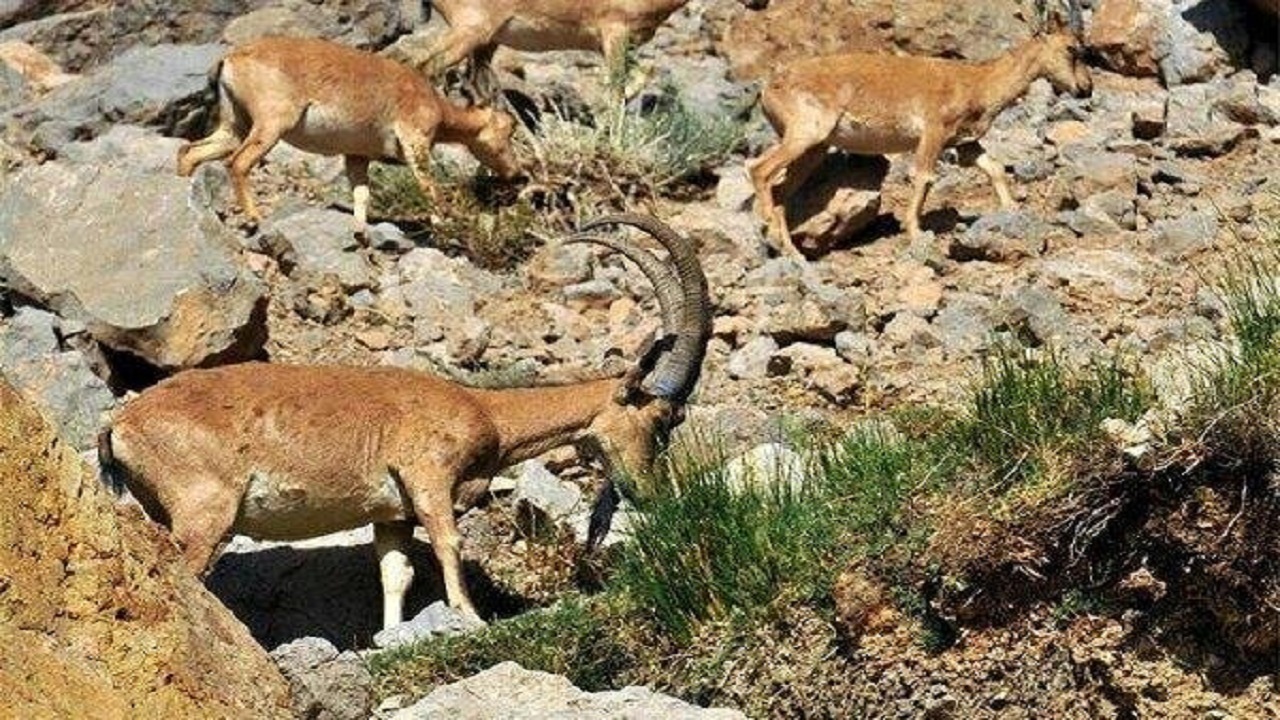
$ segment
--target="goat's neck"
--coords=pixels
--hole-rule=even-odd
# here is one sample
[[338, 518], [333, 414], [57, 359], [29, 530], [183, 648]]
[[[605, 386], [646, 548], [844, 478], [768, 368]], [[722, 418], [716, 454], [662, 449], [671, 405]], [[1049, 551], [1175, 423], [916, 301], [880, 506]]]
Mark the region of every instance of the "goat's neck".
[[1025, 93], [1030, 84], [1041, 76], [1042, 69], [1039, 62], [1040, 42], [1038, 38], [1032, 38], [1000, 57], [986, 64], [986, 77], [981, 85], [984, 89], [982, 97], [983, 117], [988, 122]]
[[474, 390], [475, 396], [486, 408], [499, 434], [499, 464], [504, 467], [542, 454], [552, 449], [575, 442], [580, 435], [611, 402], [621, 381], [611, 378], [561, 386], [498, 390]]
[[461, 107], [446, 101], [442, 105], [442, 114], [438, 139], [442, 142], [461, 142], [473, 138], [481, 132], [490, 118], [489, 110], [483, 108]]

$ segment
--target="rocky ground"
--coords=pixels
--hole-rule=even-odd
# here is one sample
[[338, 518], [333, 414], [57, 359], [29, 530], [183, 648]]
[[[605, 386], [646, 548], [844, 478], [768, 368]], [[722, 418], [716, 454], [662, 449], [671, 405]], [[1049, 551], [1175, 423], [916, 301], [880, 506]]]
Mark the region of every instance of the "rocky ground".
[[[674, 85], [694, 112], [743, 118], [745, 143], [710, 172], [638, 203], [698, 241], [716, 309], [715, 334], [687, 427], [720, 432], [734, 453], [786, 435], [780, 428], [800, 422], [841, 426], [873, 410], [957, 400], [983, 353], [1006, 339], [1053, 345], [1075, 359], [1116, 352], [1155, 368], [1188, 344], [1221, 336], [1224, 312], [1208, 287], [1231, 249], [1259, 241], [1280, 203], [1280, 65], [1274, 16], [1234, 0], [1098, 0], [1086, 4], [1096, 86], [1090, 99], [1057, 97], [1043, 80], [1000, 116], [984, 144], [1010, 170], [1020, 208], [1001, 213], [982, 173], [948, 161], [926, 207], [926, 238], [911, 243], [899, 227], [908, 192], [905, 157], [884, 165], [837, 159], [789, 209], [812, 255], [807, 261], [775, 257], [750, 209], [753, 195], [742, 162], [771, 142], [771, 130], [751, 105], [759, 73], [790, 56], [844, 48], [990, 58], [1032, 32], [1020, 3], [778, 0], [764, 13], [747, 13], [731, 0], [694, 0], [636, 54], [649, 88]], [[480, 263], [465, 237], [418, 234], [416, 225], [378, 224], [370, 248], [354, 242], [346, 213], [329, 206], [346, 195], [338, 161], [278, 147], [254, 176], [269, 219], [252, 232], [239, 222], [222, 167], [203, 167], [191, 181], [172, 174], [175, 150], [208, 122], [205, 73], [228, 44], [274, 32], [326, 36], [368, 48], [412, 48], [422, 11], [413, 2], [221, 2], [208, 11], [183, 3], [24, 2], [0, 3], [0, 275], [5, 290], [0, 335], [0, 370], [55, 419], [71, 446], [89, 450], [102, 417], [130, 393], [177, 369], [262, 357], [278, 361], [409, 365], [486, 383], [562, 378], [597, 372], [611, 351], [631, 352], [658, 323], [645, 282], [617, 260], [581, 247], [540, 246], [520, 263]], [[269, 649], [311, 635], [333, 644], [284, 654], [313, 669], [370, 640], [378, 594], [372, 554], [358, 535], [317, 545], [269, 548], [237, 541], [213, 573], [209, 584]], [[506, 614], [546, 600], [560, 577], [503, 579], [504, 568], [567, 568], [571, 558], [532, 558], [512, 512], [488, 509], [464, 522], [472, 559], [500, 578], [489, 595]], [[600, 97], [601, 73], [592, 57], [571, 52], [528, 57], [503, 51], [496, 60], [510, 86], [575, 107], [591, 107]], [[551, 519], [574, 525], [579, 481], [591, 474], [563, 452], [517, 470], [509, 487]], [[1112, 679], [1097, 706], [1108, 715], [1160, 713], [1159, 696], [1183, 694], [1186, 676], [1151, 690], [1131, 687], [1132, 649], [1109, 648], [1121, 666], [1093, 660], [1070, 666]], [[878, 656], [886, 674], [901, 673], [902, 717], [915, 715], [935, 663], [968, 661], [913, 656], [905, 641]], [[1205, 711], [1248, 716], [1212, 687], [1195, 687]], [[1093, 652], [1076, 631], [1047, 631], [1067, 654]], [[973, 693], [1005, 707], [1039, 707], [1029, 699], [997, 699], [986, 685]], [[569, 221], [558, 217], [532, 229], [539, 240], [564, 230]], [[437, 593], [420, 581], [410, 608], [422, 608]], [[976, 646], [1016, 644], [997, 632]], [[1039, 651], [1020, 647], [1001, 650], [1021, 659]]]

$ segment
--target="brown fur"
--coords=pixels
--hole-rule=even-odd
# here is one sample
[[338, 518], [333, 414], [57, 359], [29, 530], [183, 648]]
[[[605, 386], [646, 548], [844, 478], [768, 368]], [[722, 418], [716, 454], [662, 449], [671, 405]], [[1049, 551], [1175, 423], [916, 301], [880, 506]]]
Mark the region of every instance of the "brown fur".
[[368, 203], [368, 164], [374, 160], [408, 163], [424, 191], [439, 205], [440, 198], [423, 164], [435, 142], [464, 144], [480, 161], [506, 179], [518, 174], [509, 143], [515, 124], [508, 114], [488, 108], [462, 108], [449, 102], [415, 71], [389, 59], [327, 41], [315, 39], [272, 37], [251, 41], [232, 50], [219, 66], [220, 120], [212, 135], [183, 147], [178, 154], [178, 175], [190, 175], [202, 162], [226, 158], [237, 200], [244, 211], [255, 222], [261, 217], [247, 184], [249, 172], [280, 139], [309, 152], [343, 155], [353, 190], [357, 232], [363, 233]]
[[[1002, 57], [983, 63], [931, 58], [869, 54], [850, 54], [806, 59], [788, 65], [772, 77], [761, 93], [764, 112], [782, 139], [749, 166], [756, 193], [756, 209], [786, 252], [797, 253], [787, 228], [782, 204], [821, 160], [830, 145], [857, 154], [880, 155], [914, 150], [913, 195], [904, 220], [910, 236], [919, 236], [919, 214], [933, 178], [935, 164], [944, 147], [980, 140], [998, 113], [1023, 94], [1032, 81], [1045, 76], [1059, 89], [1084, 94], [1092, 90], [1088, 69], [1077, 58], [1080, 45], [1074, 34], [1057, 27], [1053, 33], [1028, 40]], [[1013, 206], [1002, 166], [982, 153], [975, 162], [990, 177], [1003, 207]], [[774, 190], [781, 184], [781, 199], [775, 200]]]
[[140, 394], [120, 411], [113, 422], [106, 455], [123, 469], [129, 487], [149, 509], [162, 508], [193, 572], [204, 572], [221, 542], [233, 531], [264, 538], [299, 539], [374, 523], [381, 543], [407, 521], [421, 523], [427, 530], [444, 574], [448, 598], [452, 606], [475, 615], [463, 583], [452, 497], [461, 484], [486, 480], [502, 468], [558, 447], [590, 438], [599, 441], [610, 463], [647, 472], [661, 425], [671, 419], [672, 403], [656, 398], [633, 399], [624, 379], [605, 379], [563, 386], [504, 390], [470, 389], [421, 372], [394, 368], [288, 366], [257, 363], [181, 373]]
[[[524, 51], [592, 50], [604, 53], [607, 67], [620, 67], [626, 47], [647, 42], [666, 19], [686, 4], [688, 0], [491, 0], [484, 2], [469, 0], [432, 0], [433, 6], [441, 12], [451, 28], [418, 64], [433, 74], [448, 68], [473, 55], [485, 66], [498, 44]], [[768, 0], [739, 0], [750, 8], [764, 7]]]

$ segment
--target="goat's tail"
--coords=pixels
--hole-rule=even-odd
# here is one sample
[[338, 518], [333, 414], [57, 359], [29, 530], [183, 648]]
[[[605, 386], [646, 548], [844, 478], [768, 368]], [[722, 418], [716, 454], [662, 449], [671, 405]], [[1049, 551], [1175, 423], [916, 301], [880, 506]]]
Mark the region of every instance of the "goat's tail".
[[112, 445], [112, 430], [109, 425], [100, 431], [97, 438], [97, 449], [99, 465], [100, 481], [117, 497], [121, 496], [125, 489], [124, 470], [114, 456]]
[[612, 472], [609, 472], [594, 502], [589, 519], [586, 549], [589, 554], [595, 552], [608, 534], [611, 527], [613, 518], [620, 503], [618, 487]]

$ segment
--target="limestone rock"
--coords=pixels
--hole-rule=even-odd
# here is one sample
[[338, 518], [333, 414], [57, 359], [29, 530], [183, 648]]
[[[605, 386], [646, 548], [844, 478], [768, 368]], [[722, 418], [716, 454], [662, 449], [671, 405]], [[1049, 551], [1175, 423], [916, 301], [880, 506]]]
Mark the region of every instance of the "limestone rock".
[[263, 249], [278, 260], [286, 274], [317, 278], [327, 276], [335, 277], [347, 291], [370, 287], [374, 282], [373, 269], [367, 260], [357, 252], [359, 245], [355, 239], [351, 216], [336, 210], [320, 208], [307, 208], [298, 212], [270, 219], [258, 241]]
[[206, 591], [199, 579], [187, 571], [172, 542], [136, 509], [119, 507], [77, 457], [56, 436], [45, 420], [10, 387], [0, 382], [0, 502], [6, 509], [0, 527], [0, 688], [6, 713], [16, 717], [88, 717], [114, 719], [145, 717], [290, 717], [287, 684], [241, 624]]
[[431, 637], [460, 634], [484, 626], [481, 622], [469, 617], [450, 607], [443, 601], [435, 601], [411, 619], [377, 633], [373, 639], [375, 645], [380, 648], [392, 648], [424, 640]]
[[527, 670], [509, 660], [466, 679], [436, 689], [421, 701], [392, 715], [392, 720], [422, 720], [445, 717], [455, 720], [482, 720], [511, 717], [575, 718], [579, 720], [620, 720], [624, 718], [662, 718], [670, 720], [736, 720], [747, 717], [738, 711], [714, 708], [704, 709], [641, 687], [628, 687], [618, 691], [590, 693], [582, 691], [562, 676]]
[[56, 424], [60, 433], [71, 445], [82, 450], [93, 447], [103, 414], [115, 405], [114, 397], [104, 381], [93, 373], [84, 355], [73, 350], [64, 349], [58, 336], [58, 318], [52, 314], [31, 308], [23, 308], [13, 317], [0, 321], [0, 374], [25, 396], [44, 410]]
[[866, 157], [831, 153], [804, 183], [787, 198], [787, 220], [794, 244], [808, 256], [821, 255], [837, 244], [849, 240], [873, 221], [879, 212], [881, 197], [880, 189], [888, 170], [888, 161], [882, 157]]
[[372, 686], [373, 680], [363, 660], [352, 651], [340, 652], [332, 643], [321, 638], [305, 637], [280, 646], [273, 650], [270, 655], [289, 682], [293, 693], [293, 706], [296, 717], [318, 720], [362, 720], [369, 717], [373, 699]]
[[96, 72], [63, 85], [34, 103], [16, 111], [17, 118], [36, 146], [56, 152], [71, 141], [93, 136], [120, 122], [159, 127], [168, 135], [195, 136], [204, 123], [209, 104], [206, 94], [209, 72], [226, 50], [223, 45], [164, 45], [130, 49]]
[[178, 369], [257, 356], [265, 339], [263, 286], [232, 257], [230, 245], [214, 213], [192, 200], [190, 185], [182, 179], [114, 167], [76, 166], [49, 163], [14, 174], [0, 189], [0, 279], [16, 293], [86, 326], [90, 335], [112, 349], [131, 353], [160, 368]]

